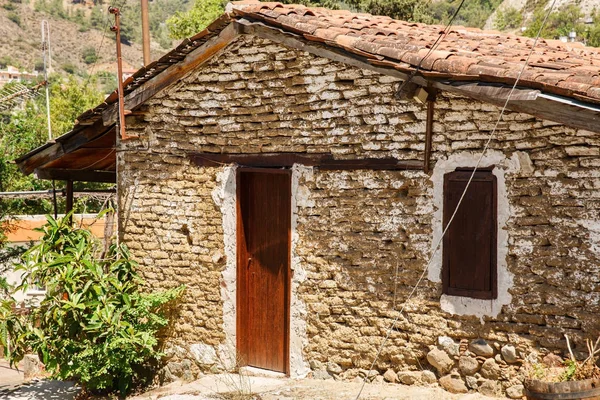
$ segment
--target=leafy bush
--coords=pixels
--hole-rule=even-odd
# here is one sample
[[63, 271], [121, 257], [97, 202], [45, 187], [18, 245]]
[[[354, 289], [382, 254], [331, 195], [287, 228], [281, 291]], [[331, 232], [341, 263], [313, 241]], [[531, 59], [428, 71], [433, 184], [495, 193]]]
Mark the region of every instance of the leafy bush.
[[90, 46], [83, 48], [82, 57], [83, 59], [86, 64], [91, 64], [97, 61], [98, 60], [98, 56], [94, 47], [88, 47]]
[[496, 17], [494, 23], [494, 27], [499, 30], [503, 31], [503, 30], [520, 28], [523, 22], [523, 17], [520, 11], [513, 7], [509, 7], [505, 8], [499, 8], [496, 13]]
[[28, 284], [46, 287], [46, 297], [23, 319], [24, 328], [17, 325], [7, 326], [11, 320], [10, 316], [1, 316], [0, 325], [11, 334], [15, 348], [11, 356], [11, 363], [17, 363], [29, 350], [37, 354], [55, 379], [76, 379], [87, 390], [119, 390], [123, 396], [132, 385], [142, 383], [146, 372], [150, 366], [159, 361], [162, 355], [158, 350], [158, 332], [168, 324], [168, 303], [178, 298], [184, 287], [146, 294], [139, 292], [143, 281], [134, 271], [137, 263], [131, 259], [126, 246], [111, 245], [107, 250], [94, 238], [89, 230], [72, 227], [69, 222], [70, 214], [58, 221], [47, 215], [48, 224], [39, 230], [45, 233], [41, 241], [22, 256], [23, 263], [16, 268], [24, 271], [24, 283], [17, 289], [26, 289]]
[[16, 25], [21, 26], [21, 23], [20, 16], [14, 12], [10, 12], [7, 16], [8, 19], [16, 24]]

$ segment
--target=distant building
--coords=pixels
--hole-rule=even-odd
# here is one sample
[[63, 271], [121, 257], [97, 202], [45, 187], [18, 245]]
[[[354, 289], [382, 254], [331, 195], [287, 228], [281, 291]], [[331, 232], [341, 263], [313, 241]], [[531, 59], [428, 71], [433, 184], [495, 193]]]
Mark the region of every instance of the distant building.
[[0, 84], [5, 84], [5, 83], [18, 81], [19, 82], [26, 81], [30, 81], [35, 79], [39, 76], [37, 71], [29, 72], [21, 72], [18, 68], [9, 65], [6, 69], [0, 69]]

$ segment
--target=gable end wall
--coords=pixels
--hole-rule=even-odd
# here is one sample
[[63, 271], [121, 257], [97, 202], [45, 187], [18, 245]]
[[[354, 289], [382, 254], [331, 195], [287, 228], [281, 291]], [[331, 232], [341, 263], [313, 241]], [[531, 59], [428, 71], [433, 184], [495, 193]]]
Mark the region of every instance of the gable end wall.
[[[128, 117], [128, 133], [142, 139], [121, 144], [119, 155], [119, 190], [122, 233], [151, 288], [188, 285], [169, 346], [174, 367], [164, 374], [225, 366], [232, 347], [231, 302], [222, 292], [233, 293], [228, 246], [223, 234], [228, 228], [221, 201], [228, 196], [222, 182], [226, 165], [202, 169], [191, 164], [186, 152], [249, 153], [274, 152], [330, 152], [341, 158], [390, 157], [407, 160], [423, 159], [426, 111], [419, 103], [394, 99], [397, 80], [294, 50], [251, 36], [242, 36], [209, 63], [149, 101], [143, 108], [144, 117]], [[376, 366], [378, 370], [418, 369], [440, 337], [451, 337], [457, 345], [479, 337], [488, 340], [497, 355], [502, 344], [512, 344], [523, 357], [534, 351], [563, 351], [563, 333], [568, 333], [578, 346], [599, 333], [600, 291], [600, 226], [599, 221], [600, 197], [600, 138], [589, 132], [572, 129], [511, 111], [504, 116], [490, 151], [491, 162], [502, 177], [504, 201], [501, 248], [507, 273], [513, 277], [505, 289], [509, 300], [495, 308], [468, 315], [455, 308], [440, 307], [439, 259], [435, 260], [415, 299], [409, 302]], [[356, 375], [359, 368], [368, 368], [394, 316], [424, 269], [440, 219], [436, 168], [432, 177], [420, 171], [322, 171], [308, 167], [296, 175], [296, 219], [293, 260], [304, 273], [295, 290], [304, 325], [300, 340], [303, 360], [318, 370], [328, 362], [338, 363], [347, 379]], [[438, 167], [475, 161], [500, 112], [495, 106], [442, 93], [436, 102], [432, 160]], [[501, 357], [503, 388], [513, 385], [520, 364], [506, 364]]]

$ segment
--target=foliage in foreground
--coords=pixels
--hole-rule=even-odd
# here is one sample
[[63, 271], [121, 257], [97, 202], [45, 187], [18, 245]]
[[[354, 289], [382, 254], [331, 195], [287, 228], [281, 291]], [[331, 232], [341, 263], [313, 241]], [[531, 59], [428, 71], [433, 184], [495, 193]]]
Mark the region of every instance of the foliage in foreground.
[[131, 258], [125, 245], [112, 245], [105, 254], [102, 244], [93, 237], [89, 230], [72, 227], [68, 222], [69, 216], [58, 220], [48, 216], [48, 224], [40, 229], [44, 234], [43, 239], [24, 254], [19, 269], [24, 271], [24, 283], [17, 289], [25, 289], [30, 282], [45, 287], [47, 292], [40, 304], [27, 315], [16, 318], [14, 313], [7, 312], [10, 305], [4, 302], [0, 316], [0, 331], [9, 332], [12, 339], [11, 363], [18, 363], [28, 351], [36, 352], [54, 378], [78, 380], [86, 390], [119, 390], [123, 395], [133, 385], [142, 383], [147, 369], [163, 355], [157, 350], [159, 331], [168, 324], [168, 304], [180, 296], [184, 287], [146, 294], [139, 292], [144, 281], [133, 271], [137, 264]]

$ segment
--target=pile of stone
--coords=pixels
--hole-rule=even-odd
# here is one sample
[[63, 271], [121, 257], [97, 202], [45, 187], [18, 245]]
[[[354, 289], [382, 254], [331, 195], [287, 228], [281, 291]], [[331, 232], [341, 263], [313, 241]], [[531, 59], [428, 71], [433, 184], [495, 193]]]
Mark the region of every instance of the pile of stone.
[[476, 391], [488, 396], [505, 396], [516, 399], [522, 398], [524, 389], [522, 384], [523, 374], [521, 367], [523, 361], [519, 356], [517, 349], [509, 344], [501, 346], [498, 342], [490, 344], [481, 338], [470, 341], [465, 340], [458, 342], [449, 337], [442, 336], [438, 338], [438, 344], [430, 346], [427, 358], [432, 370], [412, 371], [406, 371], [389, 369], [382, 374], [378, 370], [350, 369], [345, 370], [333, 362], [324, 363], [317, 361], [311, 361], [312, 377], [316, 379], [328, 379], [361, 381], [366, 380], [373, 383], [398, 383], [408, 385], [439, 385], [446, 390], [452, 393], [464, 393]]
[[427, 355], [427, 360], [435, 369], [439, 375], [439, 384], [446, 390], [453, 393], [466, 393], [470, 390], [476, 391], [489, 396], [498, 396], [505, 395], [511, 398], [521, 398], [523, 394], [521, 360], [515, 347], [509, 344], [501, 346], [497, 343], [490, 345], [485, 340], [481, 339], [458, 343], [448, 337], [438, 337], [438, 346], [432, 346]]

